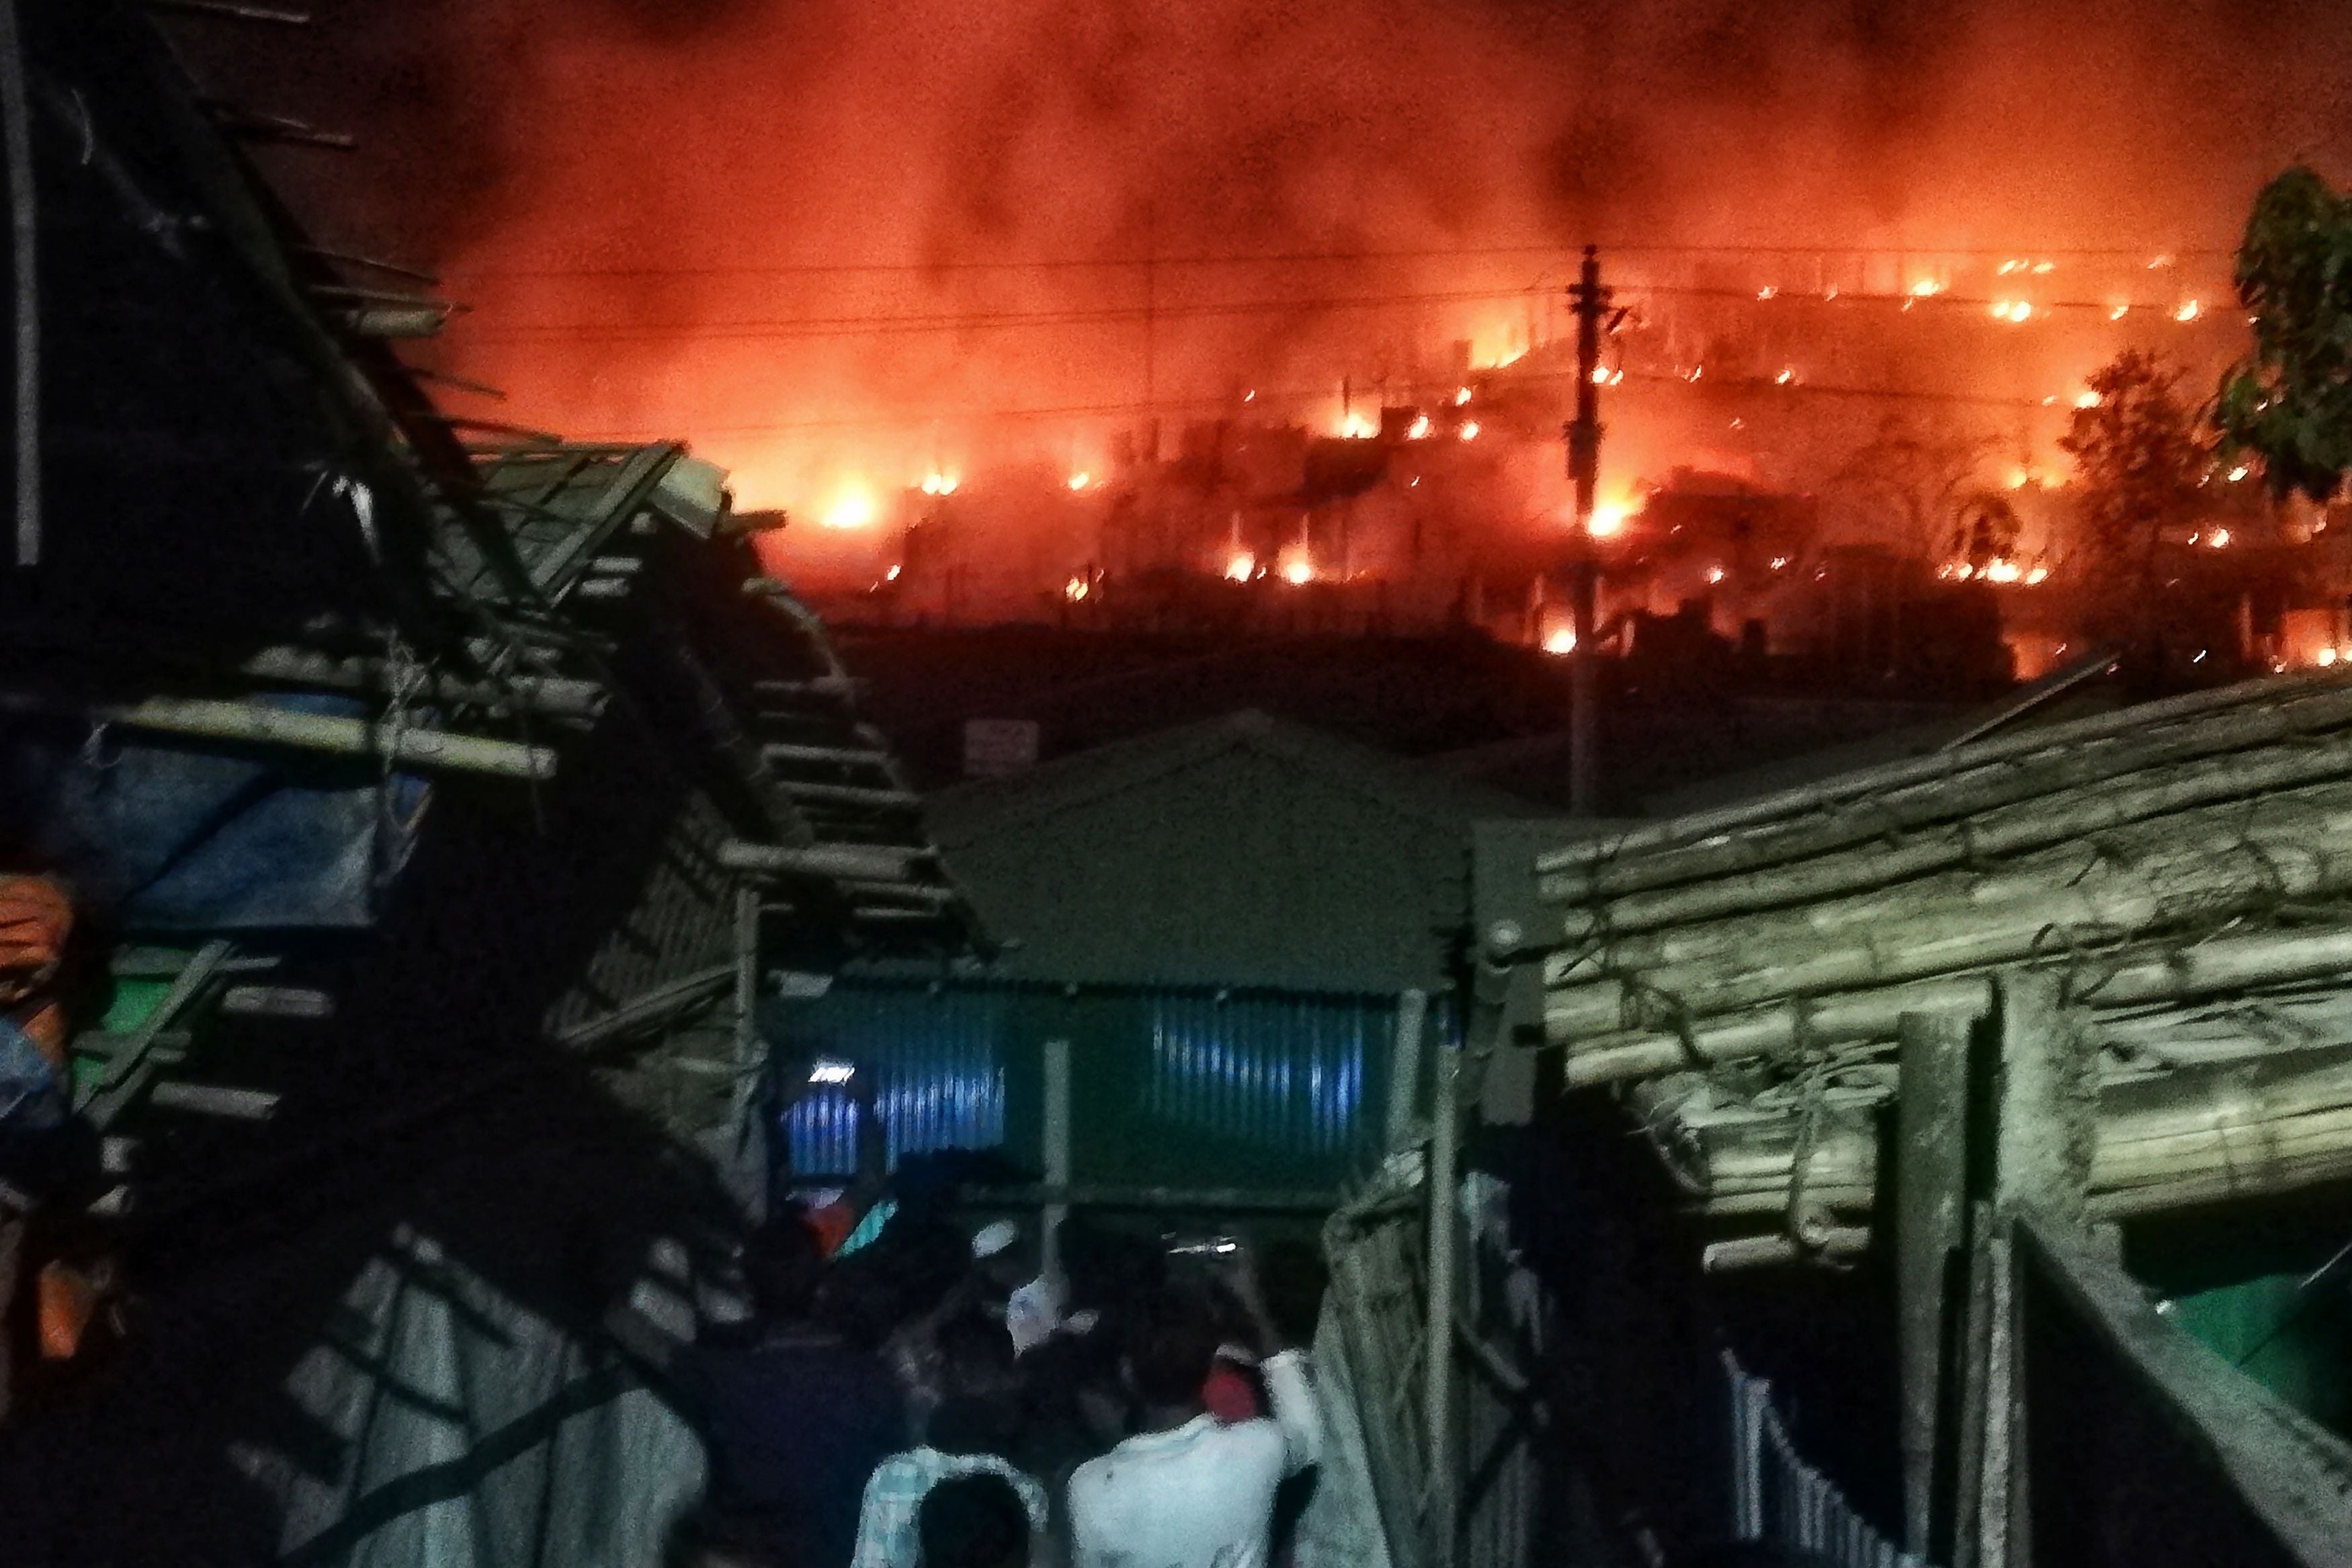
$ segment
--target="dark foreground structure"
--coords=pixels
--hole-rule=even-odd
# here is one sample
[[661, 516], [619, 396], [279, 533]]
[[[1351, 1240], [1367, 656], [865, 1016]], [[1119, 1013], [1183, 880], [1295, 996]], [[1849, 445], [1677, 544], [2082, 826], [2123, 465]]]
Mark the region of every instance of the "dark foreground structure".
[[621, 1301], [686, 1323], [741, 1310], [729, 1258], [765, 1192], [755, 998], [861, 956], [965, 952], [976, 931], [819, 624], [762, 571], [718, 471], [673, 445], [587, 446], [468, 425], [440, 412], [392, 351], [443, 309], [392, 270], [331, 258], [298, 230], [227, 134], [268, 125], [202, 99], [141, 7], [106, 3], [23, 9], [24, 37], [5, 53], [11, 208], [35, 245], [13, 272], [16, 501], [0, 566], [0, 874], [61, 893], [72, 916], [61, 959], [10, 975], [63, 1030], [55, 1059], [11, 1058], [0, 1290], [13, 1373], [0, 1439], [0, 1557], [21, 1563], [645, 1563], [701, 1482], [701, 1447], [604, 1346], [598, 1322]]

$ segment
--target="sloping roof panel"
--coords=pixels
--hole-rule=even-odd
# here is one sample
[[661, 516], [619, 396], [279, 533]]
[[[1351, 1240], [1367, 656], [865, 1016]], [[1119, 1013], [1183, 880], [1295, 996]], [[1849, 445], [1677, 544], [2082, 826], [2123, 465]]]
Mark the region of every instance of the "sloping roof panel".
[[1526, 814], [1523, 802], [1311, 731], [1247, 714], [1100, 748], [1010, 779], [950, 790], [933, 799], [931, 823], [992, 932], [1013, 944], [1003, 964], [1013, 977], [1083, 984], [1201, 986], [1376, 992], [1443, 983], [1467, 907], [1471, 823], [1482, 818]]

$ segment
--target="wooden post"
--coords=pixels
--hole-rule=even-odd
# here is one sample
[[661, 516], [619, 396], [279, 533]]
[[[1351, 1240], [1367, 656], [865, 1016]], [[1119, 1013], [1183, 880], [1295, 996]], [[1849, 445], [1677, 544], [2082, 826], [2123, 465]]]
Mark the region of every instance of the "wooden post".
[[[1045, 1183], [1049, 1191], [1066, 1193], [1071, 1186], [1071, 1119], [1072, 1104], [1071, 1041], [1066, 1038], [1045, 1040], [1043, 1049], [1044, 1081], [1043, 1158]], [[1049, 1201], [1041, 1207], [1041, 1275], [1057, 1281], [1061, 1276], [1058, 1245], [1059, 1228], [1068, 1213], [1067, 1202]]]
[[1966, 1396], [1974, 1441], [1964, 1440], [1954, 1556], [1957, 1568], [2030, 1568], [2030, 1503], [2012, 1228], [2020, 1213], [2033, 1210], [2083, 1224], [2096, 1130], [2096, 1056], [2057, 975], [2013, 971], [1998, 984], [2000, 1061], [1994, 1088], [1996, 1118], [1990, 1202], [1977, 1206], [1972, 1317]]
[[11, 418], [16, 566], [27, 569], [40, 564], [43, 544], [41, 449], [41, 330], [37, 256], [38, 217], [37, 209], [29, 87], [16, 0], [0, 0], [0, 161], [5, 161], [9, 199], [9, 243], [13, 308], [12, 336], [14, 369]]
[[1400, 993], [1395, 1020], [1387, 1107], [1385, 1152], [1402, 1148], [1408, 1141], [1417, 1103], [1428, 998], [1425, 990], [1411, 988]]
[[1424, 1322], [1427, 1515], [1431, 1540], [1430, 1568], [1451, 1568], [1454, 1556], [1456, 1478], [1453, 1458], [1453, 1351], [1456, 1264], [1459, 1053], [1450, 1046], [1440, 1044], [1433, 1059], [1432, 1109], [1433, 1132], [1427, 1172], [1427, 1264], [1426, 1316]]
[[1965, 1172], [1969, 1046], [1972, 1019], [1954, 1014], [1906, 1013], [1899, 1019], [1895, 1207], [1902, 1415], [1906, 1550], [1924, 1556], [1929, 1550], [1937, 1456], [1943, 1413], [1943, 1373], [1954, 1267], [1965, 1241]]
[[2063, 978], [2052, 973], [2026, 971], [2003, 976], [1999, 985], [2000, 1042], [1993, 1201], [2004, 1212], [2024, 1204], [2073, 1225], [2086, 1221], [2089, 1176], [2096, 1136], [2097, 1085], [2095, 1056], [2074, 1012], [2065, 1004]]

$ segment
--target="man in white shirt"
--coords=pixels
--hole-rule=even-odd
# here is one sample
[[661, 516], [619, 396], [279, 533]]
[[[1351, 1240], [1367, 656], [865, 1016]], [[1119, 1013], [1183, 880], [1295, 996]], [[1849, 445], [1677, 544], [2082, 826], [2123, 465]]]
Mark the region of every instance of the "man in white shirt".
[[[1198, 1294], [1170, 1291], [1155, 1301], [1133, 1329], [1127, 1375], [1142, 1407], [1140, 1433], [1076, 1469], [1069, 1485], [1068, 1511], [1075, 1568], [1265, 1568], [1276, 1490], [1282, 1481], [1320, 1457], [1320, 1426], [1302, 1354], [1289, 1349], [1265, 1355], [1261, 1364], [1273, 1416], [1222, 1425], [1204, 1407], [1202, 1393], [1221, 1343], [1213, 1315]], [[1244, 1255], [1231, 1281], [1268, 1351], [1277, 1343]]]

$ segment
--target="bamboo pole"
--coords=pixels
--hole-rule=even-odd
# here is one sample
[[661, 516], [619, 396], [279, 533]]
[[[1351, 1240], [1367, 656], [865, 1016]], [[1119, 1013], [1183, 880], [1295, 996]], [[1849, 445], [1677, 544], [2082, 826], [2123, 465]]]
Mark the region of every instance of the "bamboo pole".
[[38, 256], [39, 227], [26, 62], [21, 37], [17, 0], [0, 0], [0, 152], [5, 161], [9, 194], [10, 267], [13, 294], [13, 388], [12, 431], [15, 564], [21, 569], [37, 566], [43, 551], [41, 319]]
[[1453, 1436], [1453, 1336], [1449, 1329], [1454, 1315], [1458, 1217], [1456, 1202], [1456, 1157], [1460, 1119], [1458, 1050], [1440, 1043], [1433, 1061], [1432, 1135], [1427, 1187], [1427, 1273], [1424, 1333], [1424, 1438], [1427, 1458], [1428, 1515], [1433, 1568], [1450, 1568], [1455, 1559], [1456, 1484]]
[[2352, 674], [2328, 671], [2256, 679], [2227, 687], [2185, 695], [2067, 723], [2040, 727], [1969, 747], [1889, 764], [1800, 786], [1614, 836], [1570, 842], [1538, 858], [1538, 872], [1544, 874], [1611, 862], [1624, 862], [1669, 846], [1687, 843], [1784, 818], [1804, 815], [1877, 792], [1941, 781], [1979, 768], [2117, 737], [2146, 734], [2155, 727], [2231, 709], [2285, 701], [2352, 685]]
[[1996, 878], [1944, 877], [1927, 886], [1848, 900], [1793, 915], [1722, 922], [1676, 948], [1675, 962], [1622, 977], [1585, 980], [1595, 966], [1579, 954], [1547, 960], [1546, 1031], [1558, 1040], [1641, 1025], [1644, 998], [1653, 993], [1690, 1019], [1722, 1015], [1789, 996], [1854, 989], [2030, 959], [2076, 937], [2111, 944], [2182, 926], [2210, 925], [2274, 904], [2352, 889], [2352, 793], [2334, 790], [2274, 797], [2253, 803], [2181, 815], [2039, 856]]
[[1047, 1280], [1060, 1280], [1059, 1238], [1061, 1227], [1068, 1215], [1067, 1201], [1057, 1201], [1054, 1192], [1066, 1192], [1072, 1182], [1072, 1045], [1068, 1039], [1053, 1039], [1044, 1043], [1043, 1166], [1049, 1195], [1041, 1208], [1041, 1272]]
[[1393, 1030], [1386, 1120], [1386, 1150], [1396, 1150], [1407, 1146], [1418, 1102], [1428, 999], [1426, 991], [1410, 988], [1400, 993]]
[[[1676, 879], [1677, 885], [1628, 894], [1590, 909], [1570, 910], [1563, 918], [1564, 936], [1572, 943], [1605, 934], [1614, 938], [1882, 887], [1951, 868], [2036, 851], [2195, 807], [2352, 776], [2352, 735], [2332, 735], [2253, 752], [2233, 751], [2117, 780], [2112, 778], [2043, 795], [1987, 801], [1979, 808], [1953, 799], [1937, 799], [1907, 811], [1872, 802], [1865, 820], [1822, 825], [1811, 833], [1814, 842], [1783, 844], [1747, 864], [1725, 864]], [[1729, 862], [1742, 844], [1735, 840], [1716, 857]]]
[[791, 875], [877, 883], [899, 883], [910, 878], [912, 863], [927, 857], [929, 852], [888, 846], [856, 844], [774, 845], [730, 840], [720, 846], [718, 857], [721, 869], [746, 875]]
[[556, 771], [556, 753], [551, 748], [421, 727], [400, 727], [368, 719], [308, 713], [256, 703], [199, 698], [154, 697], [126, 704], [86, 703], [36, 691], [0, 690], [0, 714], [71, 718], [132, 730], [355, 758], [382, 758], [402, 767], [434, 771], [468, 772], [518, 779], [546, 779]]
[[[2246, 852], [2292, 853], [2296, 864], [2254, 884], [2275, 904], [2334, 890], [2324, 873], [2326, 851], [2352, 831], [2352, 783], [2338, 781], [2213, 803], [2095, 833], [1975, 870], [1953, 870], [1913, 879], [1900, 885], [1637, 934], [1554, 955], [1546, 964], [1546, 983], [1559, 988], [1604, 976], [1645, 976], [1685, 966], [1716, 966], [1786, 946], [1818, 946], [1874, 935], [1886, 936], [1891, 922], [1929, 925], [1980, 922], [2043, 906], [2061, 911], [2063, 894], [2087, 883], [2194, 895], [2219, 874], [2224, 892], [2242, 885], [2223, 873], [2245, 873]], [[2293, 873], [2318, 856], [2324, 873], [2299, 884]]]
[[[1692, 1065], [1826, 1045], [1892, 1040], [1901, 1012], [1946, 1011], [1979, 1016], [1990, 1009], [1990, 978], [1979, 975], [1818, 998], [1790, 997], [1732, 1017], [1698, 1022], [1687, 1032], [1623, 1030], [1571, 1040], [1565, 1066], [1567, 1085], [1574, 1087], [1666, 1072]], [[2073, 996], [2110, 1009], [2332, 977], [2352, 972], [2352, 928], [2304, 932], [2263, 932], [2209, 939], [2182, 946], [2090, 959], [2060, 956], [2043, 961], [2066, 974]], [[2179, 1033], [2179, 1021], [2164, 1016], [2101, 1025], [2103, 1038], [2120, 1042]], [[2263, 1049], [2275, 1049], [2274, 1037], [2249, 1028], [2244, 1038], [2272, 1041]]]

